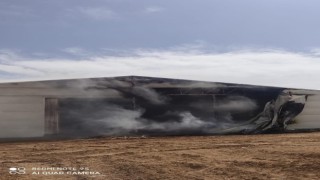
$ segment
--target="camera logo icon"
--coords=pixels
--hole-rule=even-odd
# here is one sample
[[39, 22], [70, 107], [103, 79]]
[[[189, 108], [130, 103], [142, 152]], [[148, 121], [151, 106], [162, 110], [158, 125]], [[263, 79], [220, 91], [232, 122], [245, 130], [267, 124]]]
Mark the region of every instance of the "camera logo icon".
[[22, 167], [12, 167], [10, 168], [9, 169], [9, 173], [12, 174], [26, 174], [26, 168]]

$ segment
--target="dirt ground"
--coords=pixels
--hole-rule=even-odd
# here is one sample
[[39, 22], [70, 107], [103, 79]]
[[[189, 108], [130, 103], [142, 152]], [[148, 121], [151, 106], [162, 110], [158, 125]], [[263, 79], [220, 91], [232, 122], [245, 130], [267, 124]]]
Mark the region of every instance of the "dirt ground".
[[[113, 138], [104, 138], [39, 142], [0, 143], [0, 179], [77, 179], [81, 180], [90, 179], [108, 179], [112, 180], [131, 179], [203, 179], [320, 179], [320, 133], [300, 133], [295, 134], [251, 135], [211, 136], [176, 137], [167, 137], [127, 138], [123, 137]], [[26, 167], [26, 174], [9, 174], [9, 167]], [[83, 168], [89, 168], [82, 172]], [[46, 168], [56, 168], [51, 170]], [[85, 172], [89, 174], [80, 174]]]

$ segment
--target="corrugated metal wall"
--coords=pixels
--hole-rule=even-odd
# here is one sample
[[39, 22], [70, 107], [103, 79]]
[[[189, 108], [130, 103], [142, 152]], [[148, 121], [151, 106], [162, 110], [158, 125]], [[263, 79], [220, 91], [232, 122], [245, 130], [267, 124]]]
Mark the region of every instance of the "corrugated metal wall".
[[308, 98], [304, 108], [302, 112], [295, 118], [295, 122], [294, 124], [290, 124], [287, 128], [288, 130], [303, 129], [320, 129], [320, 95], [309, 95]]
[[1, 129], [0, 130], [0, 138], [6, 138], [29, 137], [40, 137], [44, 135], [44, 108], [45, 106], [43, 97], [36, 97], [28, 96], [30, 97], [18, 96], [0, 96], [0, 115], [1, 119], [0, 124]]

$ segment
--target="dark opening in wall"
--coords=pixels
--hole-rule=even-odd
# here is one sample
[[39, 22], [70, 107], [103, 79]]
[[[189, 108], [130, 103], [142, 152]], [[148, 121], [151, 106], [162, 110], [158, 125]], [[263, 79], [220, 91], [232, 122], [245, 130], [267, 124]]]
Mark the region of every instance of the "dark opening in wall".
[[136, 94], [129, 92], [124, 92], [122, 98], [69, 98], [59, 99], [59, 134], [62, 136], [73, 136], [82, 137], [106, 135], [116, 136], [121, 135], [195, 135], [215, 133], [207, 130], [210, 129], [220, 128], [225, 124], [238, 125], [249, 120], [258, 114], [263, 111], [265, 105], [268, 101], [276, 99], [278, 91], [269, 91], [267, 92], [262, 89], [255, 90], [247, 89], [224, 89], [224, 92], [213, 92], [207, 89], [188, 89], [161, 88], [157, 89], [145, 90], [141, 92], [151, 93], [149, 95], [141, 94]]

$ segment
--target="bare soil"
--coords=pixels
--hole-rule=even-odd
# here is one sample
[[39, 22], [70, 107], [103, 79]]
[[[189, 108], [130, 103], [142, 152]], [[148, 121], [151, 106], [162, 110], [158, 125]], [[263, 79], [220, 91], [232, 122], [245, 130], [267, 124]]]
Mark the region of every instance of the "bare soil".
[[[70, 140], [5, 143], [0, 143], [0, 179], [8, 180], [13, 179], [77, 179], [81, 180], [92, 179], [108, 179], [115, 180], [126, 179], [130, 180], [139, 179], [172, 179], [176, 180], [183, 179], [278, 179], [320, 179], [320, 133], [299, 133], [297, 134], [240, 135], [218, 136], [167, 137], [128, 138], [124, 137], [112, 138], [101, 138]], [[102, 175], [43, 175], [43, 171], [32, 171], [35, 167], [40, 168], [55, 167], [90, 168], [90, 171], [98, 172]], [[26, 167], [26, 174], [9, 174], [9, 167]], [[31, 174], [37, 172], [41, 174]]]

